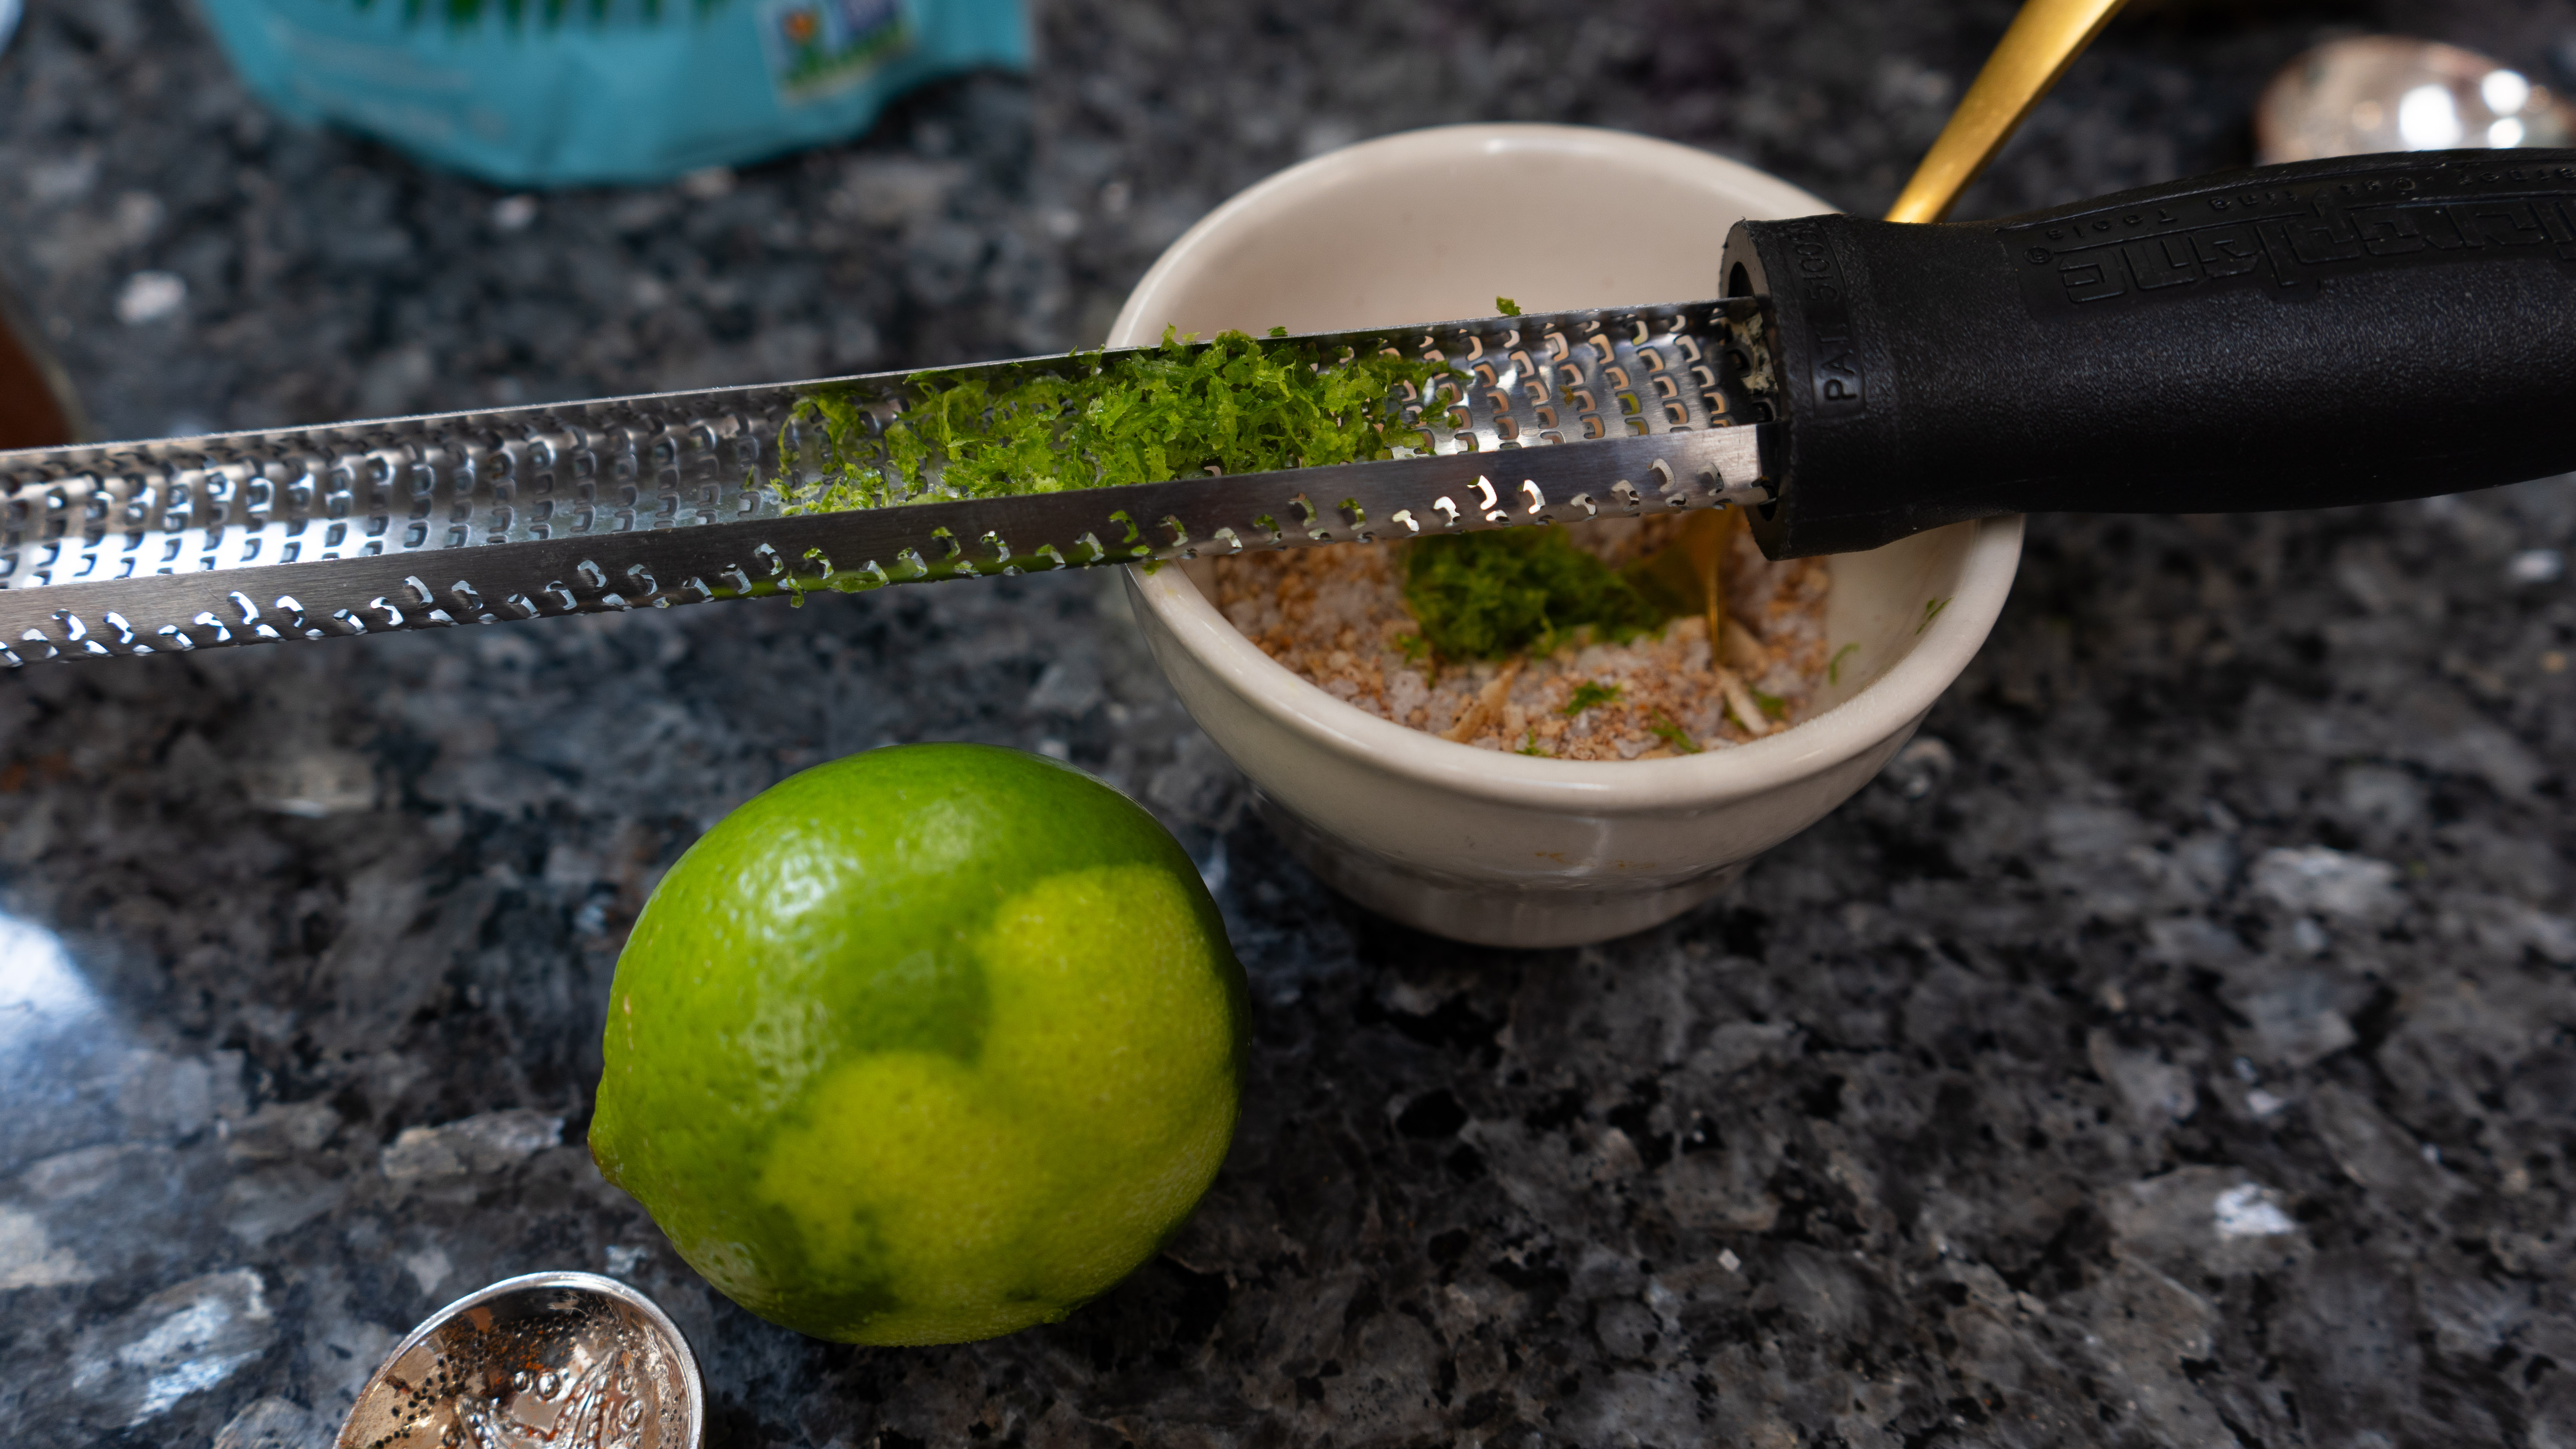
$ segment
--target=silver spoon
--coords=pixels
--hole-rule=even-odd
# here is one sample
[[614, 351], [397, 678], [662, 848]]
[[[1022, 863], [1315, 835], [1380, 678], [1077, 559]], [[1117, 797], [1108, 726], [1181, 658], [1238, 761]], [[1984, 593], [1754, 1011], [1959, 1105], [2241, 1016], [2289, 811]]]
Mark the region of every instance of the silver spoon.
[[559, 1449], [700, 1449], [704, 1426], [703, 1385], [695, 1357], [677, 1326], [646, 1296], [612, 1279], [581, 1272], [542, 1272], [503, 1280], [446, 1306], [412, 1331], [368, 1380], [337, 1436], [337, 1449], [510, 1449], [537, 1442]]
[[2446, 44], [2396, 36], [2360, 36], [2327, 42], [2295, 58], [2269, 83], [2255, 110], [2256, 159], [2263, 164], [2395, 151], [2568, 146], [2576, 118], [2567, 103], [2512, 68], [2479, 53]]

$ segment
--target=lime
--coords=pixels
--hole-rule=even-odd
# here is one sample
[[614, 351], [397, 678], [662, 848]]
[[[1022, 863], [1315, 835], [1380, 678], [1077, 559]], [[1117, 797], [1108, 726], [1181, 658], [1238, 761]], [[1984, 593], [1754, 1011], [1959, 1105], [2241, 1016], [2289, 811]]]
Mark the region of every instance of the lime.
[[1216, 910], [1188, 857], [1154, 819], [1115, 790], [1044, 758], [985, 746], [938, 744], [881, 749], [804, 771], [742, 805], [683, 855], [648, 900], [615, 971], [591, 1151], [608, 1179], [640, 1199], [689, 1264], [751, 1312], [817, 1337], [877, 1345], [982, 1339], [1059, 1318], [1132, 1272], [1183, 1221], [1215, 1176], [1236, 1124], [1244, 1044], [1244, 983]]

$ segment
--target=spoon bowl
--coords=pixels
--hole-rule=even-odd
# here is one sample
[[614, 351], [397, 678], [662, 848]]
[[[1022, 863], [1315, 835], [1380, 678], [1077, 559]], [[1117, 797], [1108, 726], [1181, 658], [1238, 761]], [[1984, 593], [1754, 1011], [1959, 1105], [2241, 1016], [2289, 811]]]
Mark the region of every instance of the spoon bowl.
[[2267, 87], [2254, 112], [2257, 160], [2265, 165], [2346, 155], [2460, 148], [2564, 147], [2576, 136], [2576, 114], [2564, 100], [2493, 58], [2454, 46], [2400, 36], [2376, 35], [2336, 39], [2306, 52], [2286, 66]]
[[363, 1387], [335, 1442], [339, 1449], [477, 1449], [487, 1445], [538, 1443], [557, 1449], [699, 1449], [704, 1427], [703, 1386], [695, 1356], [675, 1324], [647, 1297], [615, 1280], [581, 1272], [544, 1272], [506, 1279], [448, 1305], [410, 1332]]

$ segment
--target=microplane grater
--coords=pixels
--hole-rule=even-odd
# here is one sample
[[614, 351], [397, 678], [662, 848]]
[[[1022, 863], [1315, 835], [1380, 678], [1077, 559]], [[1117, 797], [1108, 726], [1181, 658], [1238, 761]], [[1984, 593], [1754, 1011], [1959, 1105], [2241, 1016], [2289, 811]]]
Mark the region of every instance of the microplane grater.
[[871, 433], [855, 462], [882, 466], [884, 428], [932, 386], [979, 377], [997, 391], [1040, 372], [1068, 373], [1095, 353], [944, 369], [175, 439], [0, 453], [0, 664], [166, 652], [755, 597], [1030, 572], [1738, 504], [1762, 500], [1771, 361], [1758, 301], [1737, 300], [1518, 316], [1299, 337], [1331, 354], [1388, 352], [1452, 365], [1455, 378], [1389, 400], [1389, 422], [1429, 428], [1435, 451], [1393, 460], [999, 498], [940, 499], [935, 473], [910, 501], [866, 510], [799, 512], [783, 500], [822, 476], [799, 463], [816, 449], [798, 402], [826, 395], [858, 403]]
[[2202, 513], [2341, 506], [2463, 491], [2576, 470], [2576, 435], [2559, 422], [2576, 382], [2576, 149], [2361, 156], [2188, 178], [1990, 222], [1897, 225], [1843, 215], [1737, 222], [1717, 250], [1729, 300], [1317, 334], [1309, 344], [1455, 364], [1455, 394], [1389, 399], [1389, 423], [1433, 423], [1428, 455], [1336, 466], [999, 498], [942, 501], [935, 476], [910, 503], [818, 514], [785, 501], [825, 478], [794, 416], [807, 399], [854, 403], [870, 438], [830, 438], [861, 467], [882, 466], [884, 427], [942, 378], [1006, 387], [1039, 371], [1079, 377], [1098, 353], [878, 376], [0, 456], [0, 663], [102, 656], [834, 589], [1426, 534], [1678, 508], [1744, 504], [1754, 541], [1772, 559], [1871, 550], [1930, 529], [2025, 512]]

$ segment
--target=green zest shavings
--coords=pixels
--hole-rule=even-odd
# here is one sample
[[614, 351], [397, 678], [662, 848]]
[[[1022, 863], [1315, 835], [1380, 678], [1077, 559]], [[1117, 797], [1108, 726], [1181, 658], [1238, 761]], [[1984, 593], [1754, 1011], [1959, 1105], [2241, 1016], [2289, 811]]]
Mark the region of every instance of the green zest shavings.
[[917, 399], [876, 436], [871, 418], [853, 398], [818, 393], [800, 400], [792, 417], [804, 441], [790, 450], [791, 472], [811, 480], [788, 489], [787, 513], [816, 513], [920, 501], [1024, 494], [1171, 480], [1213, 468], [1226, 474], [1339, 464], [1431, 450], [1430, 435], [1395, 424], [1393, 402], [1403, 386], [1418, 392], [1448, 366], [1393, 356], [1328, 354], [1320, 345], [1228, 331], [1203, 348], [1167, 329], [1162, 346], [1113, 356], [1095, 352], [1067, 359], [1070, 376], [1038, 375], [997, 391], [983, 378], [912, 374]]
[[1693, 754], [1702, 752], [1702, 748], [1669, 713], [1658, 708], [1648, 725], [1649, 731], [1680, 753]]
[[1500, 315], [1515, 317], [1523, 315], [1523, 310], [1515, 300], [1505, 297], [1497, 296], [1495, 302], [1497, 311]]
[[1611, 640], [1623, 640], [1662, 624], [1669, 614], [1596, 556], [1570, 542], [1561, 528], [1540, 526], [1427, 537], [1411, 543], [1404, 597], [1436, 653], [1448, 659], [1501, 658], [1535, 646], [1545, 653], [1581, 629]]
[[1575, 687], [1561, 711], [1566, 717], [1573, 717], [1597, 705], [1616, 701], [1622, 694], [1621, 686], [1615, 684], [1605, 685], [1591, 681], [1584, 681]]

